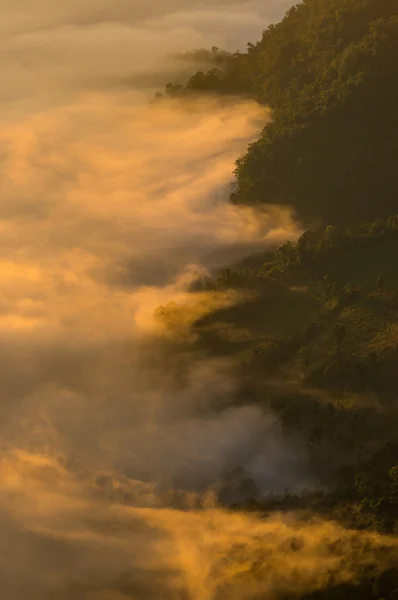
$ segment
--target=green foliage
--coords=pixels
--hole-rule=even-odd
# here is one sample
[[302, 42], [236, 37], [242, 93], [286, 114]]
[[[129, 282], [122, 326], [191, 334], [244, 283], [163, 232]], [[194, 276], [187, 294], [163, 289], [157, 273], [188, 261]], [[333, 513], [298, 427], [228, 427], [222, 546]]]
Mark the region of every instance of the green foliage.
[[360, 394], [376, 394], [384, 405], [392, 405], [398, 380], [396, 361], [398, 357], [398, 281], [395, 257], [398, 251], [398, 218], [392, 217], [384, 221], [366, 224], [344, 231], [331, 227], [306, 232], [296, 244], [288, 243], [273, 253], [268, 253], [263, 265], [257, 256], [257, 269], [225, 270], [215, 279], [200, 282], [199, 288], [218, 291], [232, 289], [243, 296], [238, 305], [221, 308], [196, 320], [194, 324], [197, 345], [206, 351], [244, 357], [244, 371], [260, 388], [267, 376], [282, 377], [287, 371], [297, 387], [308, 387], [322, 390], [342, 399]]
[[291, 205], [302, 219], [319, 218], [325, 222], [340, 224], [355, 223], [359, 213], [364, 220], [386, 216], [394, 210], [398, 183], [394, 174], [394, 162], [398, 147], [398, 124], [396, 107], [398, 98], [398, 81], [395, 75], [398, 65], [398, 7], [395, 1], [388, 0], [314, 1], [301, 2], [279, 25], [268, 30], [259, 44], [258, 65], [259, 98], [272, 106], [274, 120], [265, 130], [262, 136], [237, 163], [237, 187], [232, 199], [236, 202], [261, 203], [277, 203]]

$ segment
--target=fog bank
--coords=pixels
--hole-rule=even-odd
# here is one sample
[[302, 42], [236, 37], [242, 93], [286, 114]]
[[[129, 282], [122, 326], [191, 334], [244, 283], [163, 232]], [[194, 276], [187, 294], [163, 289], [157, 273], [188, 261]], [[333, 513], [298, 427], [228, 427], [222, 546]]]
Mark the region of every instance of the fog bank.
[[[392, 541], [378, 536], [358, 535], [327, 523], [298, 523], [293, 517], [265, 519], [233, 514], [215, 507], [208, 498], [221, 476], [242, 465], [254, 479], [260, 492], [300, 487], [306, 480], [305, 453], [299, 440], [286, 440], [275, 417], [256, 406], [237, 406], [234, 401], [239, 385], [234, 363], [192, 353], [190, 324], [199, 316], [243, 300], [237, 292], [189, 294], [189, 285], [197, 274], [210, 273], [247, 254], [298, 238], [300, 228], [290, 211], [272, 207], [262, 213], [227, 203], [235, 162], [270, 119], [267, 109], [239, 98], [214, 98], [148, 103], [156, 89], [174, 77], [185, 78], [192, 65], [175, 57], [175, 53], [215, 45], [234, 51], [260, 35], [269, 22], [280, 17], [290, 2], [230, 1], [74, 1], [25, 0], [3, 6], [0, 42], [0, 137], [2, 172], [0, 203], [0, 440], [2, 451], [0, 467], [0, 579], [5, 600], [49, 599], [115, 600], [148, 598], [205, 600], [249, 598], [260, 592], [271, 596], [296, 585], [310, 591], [327, 583], [332, 575], [338, 582], [354, 579], [363, 566], [389, 564]], [[181, 308], [182, 322], [170, 330], [156, 316], [156, 308], [171, 302]], [[185, 511], [166, 507], [169, 490], [182, 493]], [[382, 561], [377, 549], [389, 548]], [[338, 555], [329, 546], [339, 541]], [[357, 560], [363, 542], [367, 547]]]

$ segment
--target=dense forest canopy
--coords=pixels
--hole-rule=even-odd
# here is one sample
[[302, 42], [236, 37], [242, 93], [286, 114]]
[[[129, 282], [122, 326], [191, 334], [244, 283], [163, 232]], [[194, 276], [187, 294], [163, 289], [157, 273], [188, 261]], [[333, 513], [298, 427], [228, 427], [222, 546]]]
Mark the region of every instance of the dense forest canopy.
[[235, 188], [232, 195], [233, 202], [255, 204], [259, 203], [282, 204], [292, 206], [300, 218], [326, 224], [345, 225], [387, 216], [395, 212], [398, 183], [395, 173], [395, 164], [398, 151], [398, 0], [305, 0], [290, 9], [281, 23], [268, 27], [259, 43], [248, 43], [247, 52], [230, 55], [223, 65], [217, 63], [209, 71], [196, 73], [185, 86], [168, 84], [168, 94], [210, 91], [222, 93], [248, 95], [271, 107], [274, 121], [266, 127], [261, 137], [237, 163]]
[[[199, 93], [240, 94], [271, 106], [273, 120], [237, 162], [235, 183], [231, 199], [232, 203], [289, 205], [308, 228], [296, 244], [289, 243], [196, 283], [194, 289], [243, 291], [242, 302], [198, 319], [194, 324], [196, 350], [234, 359], [242, 381], [241, 402], [255, 401], [276, 411], [286, 431], [303, 439], [310, 457], [310, 471], [317, 476], [321, 491], [297, 496], [273, 497], [255, 510], [292, 509], [317, 511], [350, 527], [398, 534], [398, 375], [398, 215], [398, 178], [395, 171], [398, 154], [398, 0], [306, 0], [290, 9], [281, 23], [268, 27], [259, 43], [248, 43], [247, 52], [226, 55], [208, 71], [194, 74], [186, 85], [168, 84], [166, 95]], [[359, 586], [332, 585], [306, 599], [398, 599], [398, 569], [365, 578]], [[158, 316], [173, 327], [175, 306], [162, 307]]]

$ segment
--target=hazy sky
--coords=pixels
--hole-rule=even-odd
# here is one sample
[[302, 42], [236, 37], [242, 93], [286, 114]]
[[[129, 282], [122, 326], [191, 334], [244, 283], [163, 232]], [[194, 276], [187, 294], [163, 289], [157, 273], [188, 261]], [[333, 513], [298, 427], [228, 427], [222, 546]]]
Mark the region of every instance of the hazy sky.
[[244, 49], [247, 42], [259, 38], [263, 29], [271, 22], [279, 19], [292, 0], [204, 0], [200, 1], [172, 0], [90, 0], [83, 2], [76, 0], [19, 0], [3, 0], [0, 30], [0, 75], [2, 82], [0, 98], [14, 102], [28, 98], [31, 107], [41, 99], [61, 102], [65, 100], [72, 90], [119, 86], [129, 80], [162, 83], [166, 73], [175, 68], [166, 57], [171, 53], [215, 45], [231, 50]]

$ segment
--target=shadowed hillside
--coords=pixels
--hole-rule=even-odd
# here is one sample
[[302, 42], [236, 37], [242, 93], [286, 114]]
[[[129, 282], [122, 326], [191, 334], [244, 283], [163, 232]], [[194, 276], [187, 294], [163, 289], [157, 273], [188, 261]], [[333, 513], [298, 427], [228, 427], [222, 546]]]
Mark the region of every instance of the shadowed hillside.
[[[317, 512], [353, 528], [382, 531], [396, 536], [398, 529], [398, 266], [398, 216], [398, 180], [395, 166], [398, 152], [398, 4], [397, 0], [306, 0], [289, 10], [282, 22], [267, 29], [258, 43], [248, 44], [247, 52], [224, 56], [224, 64], [193, 75], [186, 85], [168, 85], [166, 95], [209, 93], [249, 96], [271, 107], [273, 121], [265, 127], [261, 136], [237, 162], [232, 203], [291, 206], [307, 229], [296, 244], [285, 243], [277, 251], [254, 255], [214, 276], [196, 282], [191, 291], [234, 292], [239, 301], [197, 319], [192, 326], [194, 350], [233, 360], [242, 385], [236, 404], [258, 404], [276, 412], [287, 436], [304, 441], [308, 459], [308, 475], [318, 483], [300, 494], [272, 495], [246, 506], [262, 511], [291, 510]], [[357, 586], [330, 585], [325, 591], [298, 597], [312, 599], [398, 599], [397, 569], [365, 578]], [[171, 327], [177, 318], [174, 306], [164, 306], [160, 317]]]

